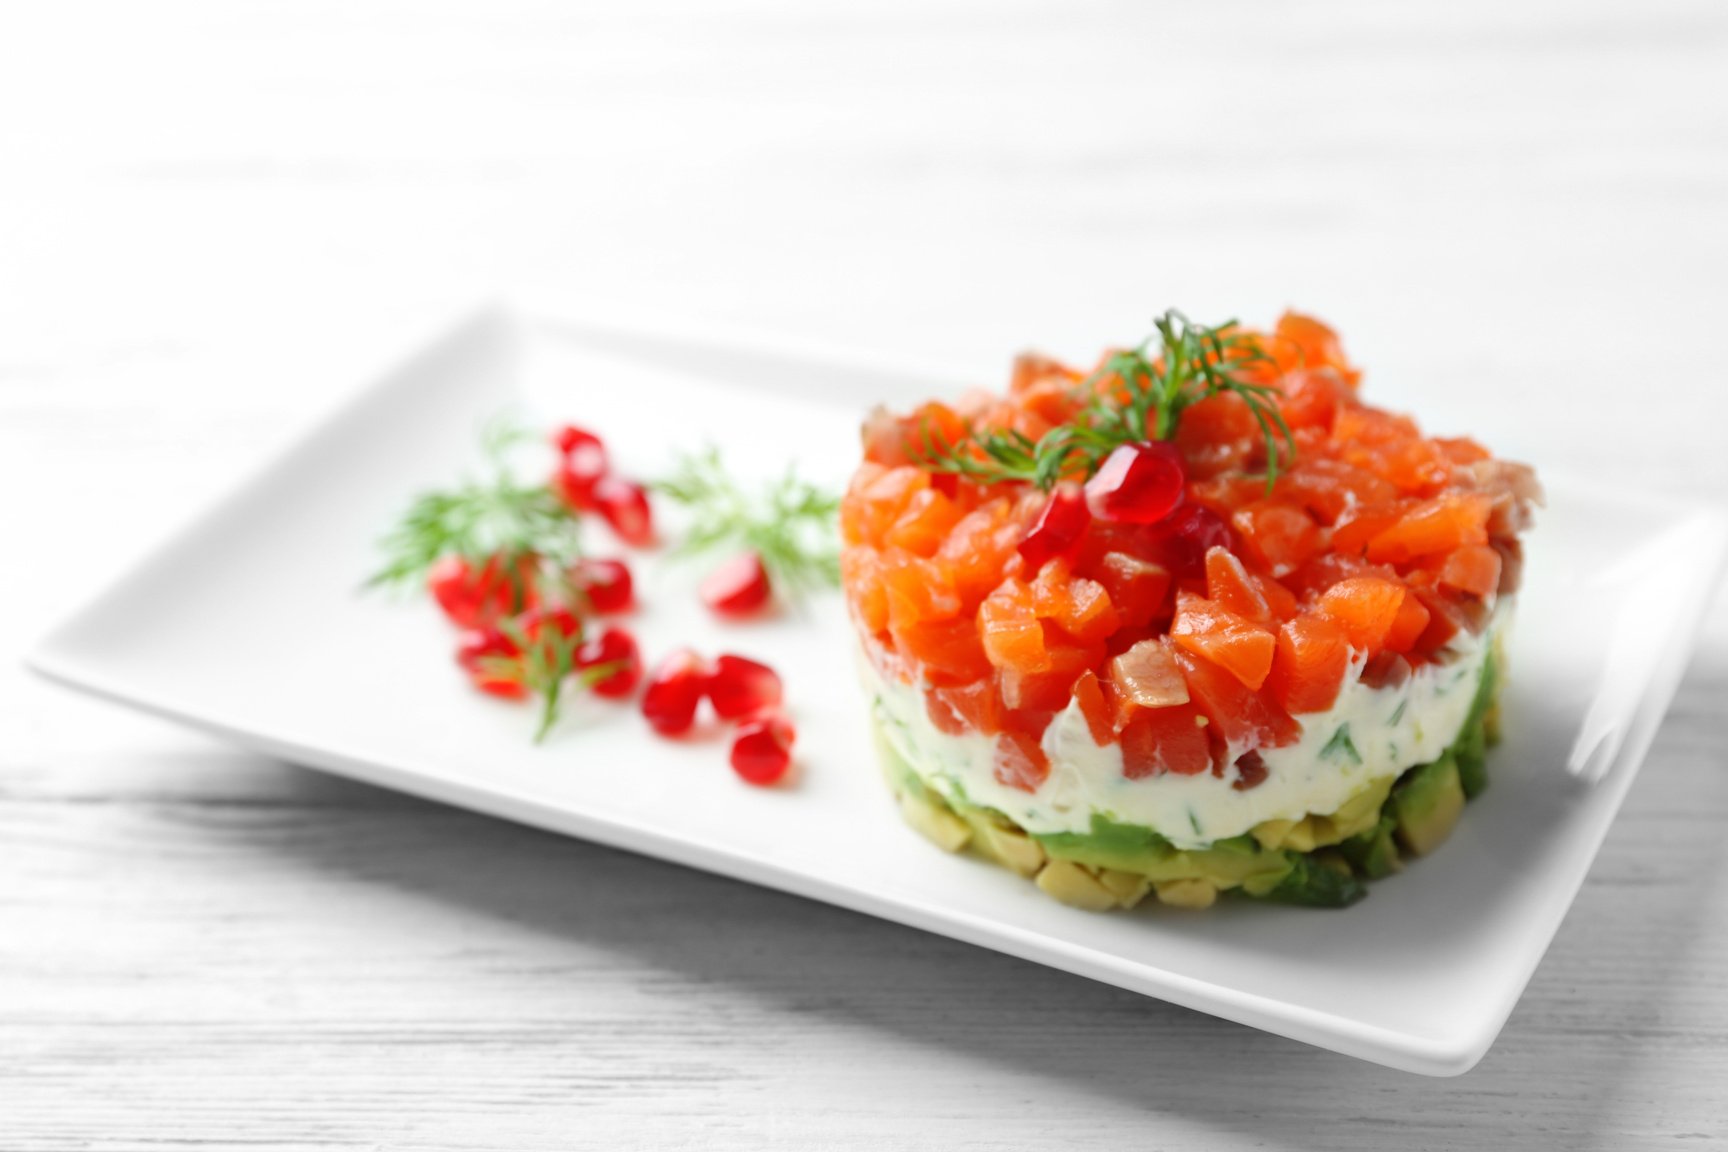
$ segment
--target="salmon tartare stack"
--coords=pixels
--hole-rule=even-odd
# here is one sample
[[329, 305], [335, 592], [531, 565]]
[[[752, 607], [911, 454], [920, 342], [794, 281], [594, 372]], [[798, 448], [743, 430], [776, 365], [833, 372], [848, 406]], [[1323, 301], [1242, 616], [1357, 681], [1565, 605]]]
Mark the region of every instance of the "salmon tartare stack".
[[863, 458], [841, 506], [843, 580], [884, 769], [905, 819], [939, 846], [1002, 863], [1062, 902], [1098, 910], [1158, 902], [1204, 908], [1222, 893], [1315, 906], [1345, 906], [1408, 858], [1435, 850], [1486, 781], [1486, 751], [1498, 735], [1496, 701], [1527, 529], [1541, 492], [1529, 467], [1497, 459], [1472, 439], [1425, 437], [1411, 419], [1363, 403], [1359, 375], [1328, 326], [1288, 313], [1269, 331], [1195, 324], [1172, 311], [1141, 346], [1110, 353], [1089, 373], [1034, 354], [1018, 358], [1005, 394], [978, 392], [904, 413], [873, 412], [863, 428]]

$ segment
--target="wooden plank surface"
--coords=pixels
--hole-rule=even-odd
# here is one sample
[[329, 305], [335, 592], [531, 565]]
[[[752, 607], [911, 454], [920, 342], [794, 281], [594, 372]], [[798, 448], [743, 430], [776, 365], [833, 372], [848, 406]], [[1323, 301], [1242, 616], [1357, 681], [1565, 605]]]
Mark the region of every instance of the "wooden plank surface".
[[49, 622], [354, 381], [339, 371], [391, 331], [501, 284], [976, 364], [984, 376], [1029, 340], [1081, 355], [1169, 303], [1260, 318], [1291, 302], [1338, 320], [1380, 394], [1549, 467], [1728, 501], [1728, 401], [1719, 336], [1728, 298], [1728, 11], [1716, 3], [1192, 6], [911, 3], [845, 7], [767, 0], [742, 6], [535, 3], [46, 5], [0, 10], [0, 680], [0, 1148], [33, 1150], [243, 1146], [265, 1148], [1693, 1148], [1728, 1144], [1728, 604], [1718, 602], [1672, 712], [1574, 910], [1494, 1051], [1461, 1080], [1415, 1079], [900, 927], [257, 759], [26, 680], [14, 659]]

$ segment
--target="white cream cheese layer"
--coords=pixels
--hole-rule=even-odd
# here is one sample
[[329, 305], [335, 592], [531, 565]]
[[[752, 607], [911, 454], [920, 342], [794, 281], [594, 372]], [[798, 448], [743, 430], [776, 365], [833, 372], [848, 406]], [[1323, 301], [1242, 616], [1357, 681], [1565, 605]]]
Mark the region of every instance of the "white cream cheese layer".
[[[1150, 826], [1179, 847], [1199, 847], [1246, 832], [1262, 821], [1333, 812], [1368, 784], [1438, 758], [1460, 733], [1496, 634], [1509, 625], [1512, 598], [1504, 596], [1480, 636], [1458, 635], [1444, 663], [1424, 665], [1401, 686], [1374, 689], [1359, 681], [1360, 662], [1351, 668], [1335, 705], [1326, 712], [1298, 716], [1301, 738], [1286, 747], [1260, 750], [1267, 776], [1259, 785], [1237, 791], [1233, 766], [1223, 777], [1169, 775], [1132, 780], [1124, 776], [1120, 746], [1095, 744], [1083, 714], [1073, 702], [1053, 719], [1041, 741], [1051, 763], [1050, 775], [1034, 793], [1007, 786], [997, 780], [995, 739], [979, 734], [949, 735], [928, 720], [923, 687], [884, 673], [868, 656], [859, 663], [882, 733], [929, 787], [950, 800], [996, 809], [1032, 833], [1088, 832], [1094, 812], [1114, 821]], [[1231, 761], [1245, 749], [1231, 748]]]

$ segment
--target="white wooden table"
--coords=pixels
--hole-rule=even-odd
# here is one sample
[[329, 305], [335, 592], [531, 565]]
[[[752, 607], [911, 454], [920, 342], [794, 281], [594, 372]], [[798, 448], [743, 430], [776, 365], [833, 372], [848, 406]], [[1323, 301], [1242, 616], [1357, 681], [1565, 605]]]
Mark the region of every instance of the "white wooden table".
[[27, 680], [14, 659], [46, 625], [345, 387], [357, 348], [499, 285], [977, 364], [982, 379], [1027, 341], [1082, 355], [1173, 302], [1206, 319], [1304, 305], [1340, 323], [1378, 395], [1542, 465], [1727, 500], [1728, 10], [1716, 3], [1198, 5], [930, 3], [698, 5], [209, 3], [8, 6], [0, 12], [0, 959], [0, 1148], [40, 1150], [245, 1145], [262, 1148], [1691, 1148], [1728, 1142], [1728, 605], [1719, 601], [1670, 717], [1580, 899], [1495, 1050], [1454, 1082], [1411, 1078], [896, 926], [260, 760]]

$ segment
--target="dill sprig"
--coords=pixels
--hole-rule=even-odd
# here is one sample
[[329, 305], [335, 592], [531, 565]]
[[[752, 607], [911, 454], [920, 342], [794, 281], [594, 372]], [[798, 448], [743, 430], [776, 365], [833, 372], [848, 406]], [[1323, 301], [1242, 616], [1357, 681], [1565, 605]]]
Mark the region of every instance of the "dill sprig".
[[671, 555], [678, 557], [704, 555], [727, 549], [758, 553], [775, 588], [793, 600], [810, 591], [839, 584], [839, 557], [836, 529], [839, 496], [801, 478], [790, 465], [784, 474], [755, 493], [746, 492], [726, 470], [717, 447], [710, 446], [700, 452], [684, 454], [669, 475], [651, 484], [653, 490], [690, 509], [693, 517], [688, 530]]
[[1115, 353], [1075, 388], [1088, 399], [1073, 422], [1050, 429], [1036, 440], [1014, 429], [985, 430], [951, 444], [927, 423], [919, 430], [919, 444], [907, 446], [912, 457], [926, 470], [957, 474], [981, 483], [1025, 482], [1047, 491], [1064, 478], [1088, 478], [1114, 449], [1123, 444], [1172, 438], [1184, 411], [1194, 403], [1226, 392], [1241, 397], [1255, 419], [1265, 440], [1267, 490], [1295, 455], [1295, 441], [1275, 401], [1282, 391], [1276, 386], [1251, 382], [1242, 373], [1269, 360], [1256, 337], [1240, 329], [1234, 320], [1212, 327], [1192, 323], [1178, 311], [1171, 310], [1154, 320], [1154, 332], [1135, 348]]
[[482, 477], [466, 479], [453, 489], [425, 491], [415, 497], [395, 527], [379, 541], [386, 563], [367, 580], [367, 586], [401, 587], [422, 581], [433, 564], [446, 555], [458, 554], [477, 567], [496, 554], [508, 567], [524, 556], [534, 556], [561, 568], [580, 555], [579, 518], [546, 483], [523, 484], [513, 477], [508, 466], [508, 452], [533, 434], [505, 422], [493, 422], [482, 436], [486, 469]]
[[482, 674], [503, 680], [518, 680], [527, 692], [539, 698], [541, 705], [533, 743], [541, 744], [560, 718], [565, 683], [573, 680], [578, 690], [586, 690], [622, 669], [623, 662], [614, 661], [579, 669], [575, 668], [575, 654], [585, 640], [582, 630], [566, 635], [556, 624], [547, 623], [532, 637], [518, 620], [504, 620], [498, 628], [518, 650], [519, 655], [486, 657], [479, 661], [477, 668]]

